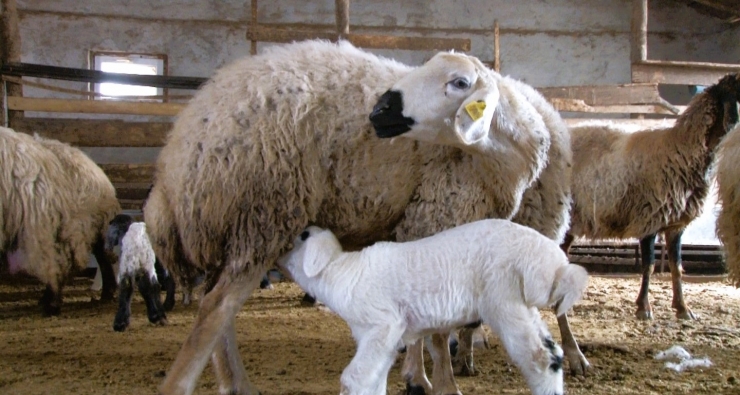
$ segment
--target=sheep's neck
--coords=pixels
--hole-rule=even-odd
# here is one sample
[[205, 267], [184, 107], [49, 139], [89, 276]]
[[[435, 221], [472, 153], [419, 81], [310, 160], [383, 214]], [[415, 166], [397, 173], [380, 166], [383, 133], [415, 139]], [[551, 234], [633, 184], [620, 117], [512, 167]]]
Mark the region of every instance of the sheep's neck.
[[309, 282], [310, 286], [306, 290], [316, 298], [325, 304], [332, 310], [342, 317], [347, 308], [353, 304], [353, 291], [358, 283], [363, 272], [364, 265], [360, 261], [360, 252], [343, 252], [329, 263], [316, 278], [317, 281]]

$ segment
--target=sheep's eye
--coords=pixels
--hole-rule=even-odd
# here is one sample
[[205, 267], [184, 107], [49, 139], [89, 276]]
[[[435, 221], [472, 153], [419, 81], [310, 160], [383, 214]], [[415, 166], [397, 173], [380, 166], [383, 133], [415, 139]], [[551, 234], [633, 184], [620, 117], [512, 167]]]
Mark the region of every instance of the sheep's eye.
[[304, 241], [310, 236], [310, 235], [309, 231], [303, 231], [300, 236], [301, 240]]
[[460, 77], [458, 78], [457, 78], [447, 83], [458, 89], [462, 90], [466, 90], [470, 88], [470, 83], [467, 78]]

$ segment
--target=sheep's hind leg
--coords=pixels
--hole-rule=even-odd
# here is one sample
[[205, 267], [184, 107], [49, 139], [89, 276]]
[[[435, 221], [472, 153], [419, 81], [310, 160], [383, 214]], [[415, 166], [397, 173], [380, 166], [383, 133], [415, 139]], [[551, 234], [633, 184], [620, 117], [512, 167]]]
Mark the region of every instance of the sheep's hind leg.
[[131, 313], [130, 308], [131, 301], [133, 294], [133, 290], [132, 277], [127, 275], [122, 278], [119, 290], [119, 307], [114, 319], [113, 327], [114, 331], [121, 332], [125, 330], [129, 326]]
[[259, 394], [259, 391], [253, 386], [249, 380], [242, 360], [239, 354], [234, 323], [233, 319], [226, 324], [225, 331], [221, 338], [216, 344], [211, 359], [220, 386], [219, 391], [222, 394]]
[[138, 278], [138, 288], [146, 304], [149, 322], [156, 325], [166, 325], [167, 321], [165, 312], [161, 302], [160, 293], [161, 287], [155, 278], [151, 277], [149, 273], [145, 273]]
[[424, 369], [423, 346], [423, 340], [420, 339], [414, 343], [406, 346], [406, 354], [403, 362], [402, 371], [402, 376], [406, 382], [406, 395], [432, 395], [432, 386], [427, 377]]
[[681, 240], [683, 229], [678, 230], [666, 231], [666, 239], [668, 243], [668, 253], [669, 265], [671, 272], [673, 292], [673, 297], [672, 306], [676, 311], [676, 315], [678, 319], [682, 319], [693, 320], [697, 319], [693, 312], [689, 309], [684, 300], [682, 286], [682, 274], [683, 274], [681, 254]]
[[430, 354], [433, 360], [432, 387], [434, 395], [448, 395], [452, 394], [461, 395], [454, 378], [449, 347], [449, 343], [450, 333], [444, 334], [436, 334], [432, 335], [432, 343], [429, 349]]
[[[216, 343], [223, 340], [225, 332], [237, 313], [257, 286], [261, 276], [243, 273], [234, 277], [230, 277], [231, 273], [223, 271], [217, 279], [208, 282], [212, 285], [202, 297], [198, 313], [193, 328], [185, 341], [159, 390], [162, 395], [191, 395], [196, 383], [214, 349]], [[237, 344], [228, 345], [236, 350]]]
[[487, 349], [489, 344], [485, 338], [485, 334], [479, 321], [460, 329], [458, 338], [457, 349], [452, 359], [452, 366], [455, 375], [464, 376], [473, 376], [477, 375], [474, 364], [474, 337], [477, 332], [484, 337], [484, 342]]
[[571, 331], [566, 313], [561, 315], [557, 317], [557, 320], [561, 336], [562, 346], [563, 350], [568, 361], [571, 375], [578, 375], [585, 376], [591, 365], [581, 351], [575, 338]]
[[637, 306], [636, 317], [642, 320], [648, 320], [653, 318], [653, 315], [649, 300], [649, 281], [654, 269], [654, 256], [655, 234], [651, 234], [640, 239], [640, 247], [642, 267], [642, 279], [641, 286], [636, 303]]

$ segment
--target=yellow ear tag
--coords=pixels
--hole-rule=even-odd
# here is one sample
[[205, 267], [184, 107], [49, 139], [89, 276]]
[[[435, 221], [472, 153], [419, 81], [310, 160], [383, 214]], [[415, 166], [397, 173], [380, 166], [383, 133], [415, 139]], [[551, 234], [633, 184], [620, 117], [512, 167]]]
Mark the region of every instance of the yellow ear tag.
[[482, 100], [478, 100], [480, 101], [471, 102], [465, 105], [465, 109], [468, 114], [472, 119], [474, 121], [476, 121], [482, 117], [487, 104]]

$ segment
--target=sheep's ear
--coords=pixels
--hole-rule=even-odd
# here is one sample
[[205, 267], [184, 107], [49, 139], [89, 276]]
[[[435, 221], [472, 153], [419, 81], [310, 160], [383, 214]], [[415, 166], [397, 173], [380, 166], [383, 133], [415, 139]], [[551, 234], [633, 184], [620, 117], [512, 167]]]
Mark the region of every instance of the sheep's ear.
[[330, 237], [325, 233], [320, 233], [312, 236], [306, 241], [306, 249], [304, 257], [304, 273], [310, 278], [317, 276], [328, 264], [336, 251], [336, 246], [331, 237]]
[[458, 138], [463, 144], [468, 145], [474, 144], [488, 135], [493, 117], [499, 98], [499, 90], [494, 86], [490, 86], [474, 91], [462, 104], [456, 113], [455, 124], [455, 132]]

